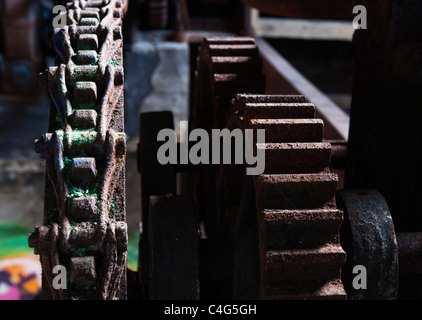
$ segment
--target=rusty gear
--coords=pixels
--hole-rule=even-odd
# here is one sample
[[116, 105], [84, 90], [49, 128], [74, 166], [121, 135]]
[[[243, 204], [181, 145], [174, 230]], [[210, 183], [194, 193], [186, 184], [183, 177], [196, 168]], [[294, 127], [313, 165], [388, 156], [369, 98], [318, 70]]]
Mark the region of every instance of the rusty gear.
[[339, 233], [344, 214], [336, 208], [335, 195], [337, 184], [337, 175], [330, 173], [329, 167], [331, 144], [323, 142], [323, 120], [314, 119], [315, 106], [302, 96], [237, 95], [232, 104], [232, 114], [239, 128], [256, 130], [265, 129], [265, 143], [256, 145], [256, 148], [265, 151], [265, 173], [255, 177], [255, 191], [258, 226], [261, 292], [262, 299], [345, 299], [346, 297], [340, 278], [341, 268], [345, 262], [346, 255], [339, 243]]
[[[343, 218], [343, 213], [336, 209], [335, 198], [338, 177], [329, 170], [331, 144], [323, 142], [323, 121], [315, 118], [315, 106], [302, 96], [263, 96], [265, 89], [265, 77], [262, 73], [262, 60], [253, 38], [241, 37], [225, 38], [206, 38], [200, 46], [196, 76], [195, 107], [193, 111], [193, 128], [218, 128], [265, 129], [266, 144], [257, 144], [256, 148], [266, 150], [265, 173], [255, 177], [256, 212], [259, 243], [260, 297], [264, 299], [345, 299], [346, 295], [340, 279], [340, 272], [346, 258], [339, 242], [339, 231]], [[242, 195], [239, 185], [245, 184], [244, 174], [236, 167], [220, 165], [219, 169], [212, 172], [200, 172], [195, 182], [196, 197], [199, 212], [205, 212], [205, 226], [211, 237], [223, 236], [228, 242], [232, 240]], [[230, 102], [235, 95], [231, 107]]]
[[[57, 55], [56, 66], [48, 69], [42, 77], [49, 91], [52, 102], [49, 132], [36, 142], [36, 151], [46, 159], [47, 174], [45, 194], [44, 226], [38, 227], [29, 237], [29, 244], [41, 258], [43, 273], [42, 299], [126, 299], [126, 270], [127, 230], [125, 208], [124, 169], [126, 150], [124, 127], [122, 41], [122, 18], [127, 9], [127, 0], [81, 0], [67, 3], [67, 26], [54, 30], [53, 45]], [[53, 288], [54, 268], [58, 265], [64, 265], [69, 273], [67, 290], [57, 290]]]

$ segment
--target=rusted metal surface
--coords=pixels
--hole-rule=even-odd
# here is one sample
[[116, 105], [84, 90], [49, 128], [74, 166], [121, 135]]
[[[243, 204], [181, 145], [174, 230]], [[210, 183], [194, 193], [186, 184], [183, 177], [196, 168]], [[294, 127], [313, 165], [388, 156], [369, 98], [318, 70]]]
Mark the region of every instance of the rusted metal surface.
[[[266, 163], [265, 164], [265, 174], [273, 174], [282, 171], [287, 174], [297, 172], [309, 173], [322, 171], [326, 168], [326, 164], [330, 162], [330, 157], [331, 145], [327, 143], [266, 143], [257, 145], [257, 150], [265, 150]], [[314, 158], [312, 162], [306, 160], [310, 157]]]
[[[125, 166], [126, 144], [124, 130], [122, 38], [121, 30], [122, 18], [127, 8], [127, 0], [87, 0], [67, 3], [67, 26], [54, 30], [53, 44], [57, 55], [57, 66], [49, 68], [41, 77], [49, 91], [52, 102], [49, 132], [36, 142], [35, 149], [46, 161], [47, 172], [45, 196], [44, 226], [36, 228], [29, 238], [29, 244], [41, 258], [43, 273], [42, 299], [126, 299], [126, 273], [127, 231], [125, 207]], [[63, 265], [70, 273], [67, 290], [54, 290], [52, 269], [57, 265]]]
[[[343, 246], [348, 254], [347, 262], [343, 270], [343, 281], [349, 299], [356, 300], [365, 300], [369, 299], [384, 300], [396, 299], [398, 287], [398, 276], [399, 266], [398, 247], [394, 225], [387, 203], [381, 194], [374, 190], [363, 190], [342, 190], [337, 192], [337, 204], [340, 209], [344, 211], [345, 217], [345, 222], [342, 227], [341, 234], [341, 241]], [[353, 268], [358, 265], [364, 266], [367, 271], [367, 289], [363, 290], [355, 289], [352, 284]]]
[[[241, 239], [245, 240], [245, 232], [238, 228], [236, 233], [236, 222], [245, 221], [251, 234], [255, 234], [256, 224], [250, 223], [250, 216], [238, 218], [238, 211], [243, 193], [244, 175], [242, 171], [242, 166], [230, 165], [226, 166], [221, 165], [210, 171], [196, 174], [194, 182], [197, 187], [195, 193], [201, 201], [198, 205], [198, 211], [203, 213], [202, 217], [207, 235], [211, 243], [225, 242], [223, 249], [226, 254], [228, 272], [220, 274], [219, 282], [232, 284], [232, 286], [221, 284], [218, 289], [226, 296], [247, 297], [256, 296], [258, 287], [248, 289], [246, 284], [256, 283], [253, 270], [257, 257], [253, 254], [256, 250], [253, 246], [256, 242], [256, 236], [248, 239], [244, 244], [240, 244]], [[204, 39], [200, 47], [197, 63], [195, 99], [195, 107], [193, 111], [193, 128], [202, 127], [209, 131], [214, 128], [222, 128], [227, 127], [230, 116], [230, 110], [231, 100], [236, 93], [265, 93], [266, 78], [262, 71], [262, 60], [254, 39], [249, 37], [227, 37], [223, 38], [213, 37]], [[242, 249], [234, 252], [232, 242], [237, 241], [239, 249], [242, 245], [251, 244], [250, 251], [241, 253]], [[248, 279], [244, 287], [240, 289], [243, 279]], [[211, 121], [203, 122], [208, 117]]]
[[[167, 113], [150, 113], [141, 116], [141, 141], [139, 150], [141, 174], [153, 175], [143, 182], [145, 193], [143, 198], [160, 192], [158, 203], [149, 202], [152, 209], [146, 208], [147, 226], [143, 217], [143, 229], [148, 235], [141, 244], [141, 256], [146, 253], [145, 261], [141, 257], [141, 264], [148, 264], [147, 281], [151, 298], [160, 298], [166, 296], [161, 294], [155, 295], [151, 292], [163, 292], [165, 284], [159, 278], [155, 263], [161, 264], [160, 271], [171, 267], [174, 262], [162, 263], [172, 253], [163, 256], [151, 241], [155, 238], [161, 252], [176, 244], [165, 244], [178, 229], [181, 221], [172, 221], [167, 215], [174, 192], [174, 182], [168, 190], [166, 179], [174, 179], [174, 171], [194, 173], [190, 190], [195, 202], [195, 209], [198, 213], [196, 227], [200, 230], [199, 261], [201, 296], [207, 298], [219, 297], [241, 299], [345, 299], [346, 295], [340, 277], [340, 270], [345, 261], [345, 253], [339, 243], [339, 232], [344, 214], [336, 208], [335, 197], [338, 179], [329, 169], [331, 145], [323, 141], [324, 121], [315, 118], [315, 106], [303, 96], [264, 95], [265, 87], [265, 76], [261, 73], [259, 51], [252, 38], [227, 38], [207, 38], [202, 42], [197, 63], [195, 102], [192, 112], [193, 128], [201, 128], [209, 131], [215, 128], [266, 129], [266, 143], [255, 145], [267, 152], [266, 171], [262, 175], [255, 177], [245, 176], [245, 165], [220, 165], [197, 168], [173, 165], [159, 173], [160, 167], [154, 165], [158, 145], [153, 138], [161, 128], [173, 128], [172, 117]], [[191, 268], [196, 263], [186, 259], [186, 268]], [[171, 224], [176, 231], [163, 232]], [[192, 210], [187, 208], [185, 219]], [[191, 245], [195, 238], [188, 238]], [[160, 213], [154, 218], [155, 210]], [[175, 282], [169, 278], [168, 283]]]
[[162, 196], [168, 194], [176, 194], [176, 174], [175, 167], [171, 165], [161, 165], [157, 159], [157, 151], [161, 144], [157, 139], [158, 132], [163, 129], [174, 129], [174, 120], [171, 112], [163, 111], [165, 112], [153, 112], [141, 113], [140, 118], [140, 142], [138, 146], [138, 169], [141, 174], [142, 231], [140, 236], [138, 266], [139, 279], [145, 298], [150, 296], [148, 285], [150, 281], [150, 236], [150, 223], [151, 207], [150, 196]]
[[[214, 128], [221, 128], [226, 125], [231, 100], [236, 93], [264, 93], [266, 81], [261, 69], [262, 61], [259, 56], [259, 49], [256, 45], [254, 39], [249, 37], [227, 37], [225, 38], [213, 37], [211, 38], [205, 38], [200, 47], [197, 62], [197, 69], [195, 74], [196, 80], [193, 115], [193, 128], [198, 127], [206, 129]], [[240, 69], [242, 72], [233, 72]]]
[[264, 129], [266, 142], [271, 143], [304, 142], [314, 141], [315, 142], [322, 142], [323, 136], [323, 121], [319, 119], [253, 119], [249, 121], [249, 128], [255, 130]]
[[[138, 156], [139, 170], [141, 174], [142, 228], [139, 247], [139, 266], [138, 270], [142, 294], [144, 299], [159, 300], [195, 300], [200, 298], [199, 273], [198, 222], [193, 201], [190, 196], [176, 196], [176, 170], [181, 168], [173, 164], [161, 165], [157, 159], [157, 152], [162, 143], [157, 140], [158, 132], [163, 129], [174, 129], [174, 120], [171, 112], [148, 112], [140, 114], [140, 142], [138, 148]], [[176, 134], [174, 138], [176, 144]]]
[[[193, 112], [193, 128], [265, 129], [265, 143], [255, 146], [266, 151], [266, 173], [255, 178], [255, 182], [249, 185], [243, 166], [221, 165], [214, 171], [209, 171], [208, 180], [202, 175], [195, 182], [197, 199], [209, 199], [199, 203], [199, 211], [214, 208], [208, 216], [201, 217], [205, 223], [207, 234], [210, 239], [219, 238], [234, 245], [231, 253], [233, 264], [233, 296], [237, 298], [292, 299], [345, 299], [345, 293], [340, 280], [340, 270], [345, 261], [345, 254], [340, 245], [338, 235], [343, 213], [335, 208], [335, 197], [337, 177], [329, 171], [331, 144], [323, 142], [324, 122], [315, 118], [315, 106], [302, 96], [263, 95], [265, 88], [265, 75], [261, 75], [262, 62], [253, 38], [243, 37], [233, 38], [205, 38], [201, 45], [197, 62], [195, 101]], [[250, 251], [242, 250], [241, 241], [247, 239]], [[266, 222], [265, 217], [267, 211], [274, 213], [268, 215], [276, 218]], [[250, 196], [251, 192], [255, 195], [253, 205]], [[287, 213], [287, 218], [283, 220], [283, 212]], [[278, 232], [290, 229], [289, 233]], [[290, 240], [290, 247], [284, 245]]]
[[260, 11], [267, 14], [300, 18], [330, 18], [343, 19], [352, 17], [352, 13], [353, 5], [352, 1], [344, 0], [324, 0], [320, 1], [308, 0], [242, 0], [243, 3], [256, 8]]
[[[214, 128], [225, 128], [229, 118], [231, 100], [235, 94], [244, 92], [253, 93], [265, 93], [266, 79], [261, 70], [262, 60], [259, 55], [259, 49], [256, 45], [254, 39], [250, 37], [211, 37], [204, 38], [199, 48], [195, 76], [195, 84], [192, 114], [192, 128], [202, 128], [210, 132]], [[228, 186], [232, 184], [241, 184], [241, 180], [230, 180], [224, 172], [227, 168], [218, 167], [194, 173], [193, 182], [195, 186], [193, 193], [196, 200], [198, 211], [204, 220], [205, 227], [208, 237], [213, 238], [220, 237], [223, 233], [233, 229], [234, 213], [223, 212], [227, 202], [232, 202], [230, 198], [240, 199], [241, 191]], [[221, 184], [231, 190], [231, 194], [217, 194]], [[221, 205], [214, 199], [221, 199]], [[227, 215], [231, 216], [226, 220]]]
[[[248, 95], [244, 94], [235, 96], [232, 105], [232, 122], [244, 129], [266, 128], [266, 143], [256, 145], [266, 152], [266, 172], [255, 178], [255, 190], [258, 232], [258, 246], [260, 266], [260, 297], [264, 299], [345, 299], [345, 293], [340, 278], [340, 270], [347, 256], [339, 244], [339, 232], [344, 213], [336, 209], [335, 198], [337, 183], [337, 176], [329, 171], [331, 145], [327, 143], [322, 143], [323, 129], [323, 121], [314, 118], [315, 107], [303, 96]], [[297, 131], [290, 129], [298, 124], [301, 128]], [[281, 119], [276, 118], [283, 115]]]
[[332, 207], [337, 183], [337, 177], [335, 174], [323, 173], [317, 174], [280, 174], [262, 175], [256, 178], [256, 183], [257, 193], [261, 195], [257, 199], [259, 207], [266, 209], [275, 209], [279, 208], [288, 209], [307, 209], [322, 208], [324, 209]]
[[[221, 129], [226, 126], [230, 111], [230, 102], [234, 95], [242, 92], [263, 93], [265, 89], [265, 76], [261, 73], [262, 61], [259, 55], [259, 50], [252, 37], [212, 37], [204, 38], [199, 48], [195, 75], [191, 128], [201, 128], [207, 130], [210, 134], [212, 129], [217, 128]], [[191, 187], [186, 191], [194, 196], [199, 222], [203, 225], [202, 242], [201, 247], [207, 247], [209, 252], [215, 252], [217, 259], [209, 259], [206, 254], [201, 254], [201, 277], [204, 288], [202, 292], [204, 297], [222, 297], [229, 298], [233, 297], [233, 240], [236, 216], [242, 192], [243, 176], [229, 174], [239, 170], [240, 166], [226, 166], [204, 166], [193, 171], [191, 177]], [[231, 190], [228, 194], [224, 190]]]
[[199, 275], [198, 226], [193, 202], [190, 197], [184, 197], [169, 195], [159, 197], [151, 209], [151, 214], [149, 222], [149, 235], [150, 251], [149, 255], [150, 271], [150, 299], [155, 300], [198, 300], [200, 296]]

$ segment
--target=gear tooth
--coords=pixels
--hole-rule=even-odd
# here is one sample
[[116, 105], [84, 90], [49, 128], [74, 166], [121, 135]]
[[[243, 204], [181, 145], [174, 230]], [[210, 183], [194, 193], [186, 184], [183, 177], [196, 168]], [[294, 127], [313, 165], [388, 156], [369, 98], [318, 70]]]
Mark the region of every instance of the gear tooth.
[[82, 105], [87, 105], [94, 102], [94, 104], [97, 100], [97, 86], [95, 82], [81, 81], [75, 82], [74, 95], [75, 104], [79, 106]]
[[99, 11], [101, 11], [97, 8], [88, 8], [80, 12], [80, 17], [83, 18], [94, 18], [99, 21], [100, 20], [100, 16]]
[[[327, 165], [330, 161], [331, 151], [331, 145], [328, 143], [265, 143], [261, 144], [257, 144], [257, 150], [265, 153], [265, 174], [270, 174], [281, 173], [285, 174], [306, 173], [317, 173], [327, 170]], [[308, 159], [313, 159], [313, 161], [308, 161]]]
[[72, 158], [71, 176], [72, 182], [77, 185], [92, 185], [95, 181], [97, 177], [97, 173], [96, 162], [95, 158]]
[[265, 129], [265, 140], [269, 143], [306, 142], [322, 142], [323, 138], [324, 122], [319, 119], [251, 119], [248, 124], [248, 128], [254, 130], [261, 129]]
[[305, 209], [328, 208], [332, 208], [337, 186], [337, 175], [324, 173], [322, 174], [281, 174], [261, 175], [256, 178], [256, 191], [258, 202], [258, 206], [263, 209]]
[[258, 72], [262, 69], [262, 60], [257, 56], [249, 56], [231, 57], [233, 56], [226, 57], [222, 57], [218, 56], [216, 57], [212, 57], [212, 72], [215, 74], [235, 74], [250, 73], [251, 71]]
[[83, 257], [72, 257], [70, 260], [70, 283], [79, 289], [87, 289], [95, 285], [96, 279], [95, 258], [92, 256], [87, 256]]
[[76, 59], [76, 63], [78, 63], [80, 65], [91, 65], [96, 63], [98, 59], [98, 55], [97, 51], [93, 50], [81, 50], [77, 52]]
[[263, 267], [263, 286], [273, 286], [291, 282], [299, 282], [332, 279], [338, 278], [340, 269], [345, 262], [346, 258], [346, 254], [339, 245], [327, 244], [317, 248], [311, 248], [295, 250], [269, 250], [265, 252]]
[[75, 110], [73, 113], [72, 126], [75, 128], [82, 129], [86, 129], [95, 128], [97, 123], [97, 117], [98, 115], [96, 111], [91, 109], [86, 109], [88, 110]]
[[74, 220], [69, 230], [68, 244], [68, 250], [73, 253], [81, 249], [84, 251], [89, 250], [87, 249], [98, 251], [100, 244], [101, 246], [100, 237], [100, 233], [94, 222], [84, 222], [76, 223]]
[[296, 103], [274, 102], [270, 103], [260, 102], [254, 102], [252, 103], [246, 103], [243, 105], [239, 106], [242, 115], [244, 115], [244, 120], [247, 121], [253, 119], [313, 119], [315, 116], [315, 106], [310, 103]]
[[252, 56], [259, 56], [259, 51], [258, 47], [254, 44], [210, 44], [207, 49], [212, 56], [226, 57], [231, 56], [245, 57]]
[[[310, 248], [317, 248], [323, 246], [328, 243], [338, 243], [339, 232], [343, 219], [343, 214], [340, 210], [334, 209], [313, 209], [315, 210], [303, 209], [288, 210], [284, 209], [268, 209], [262, 210], [258, 213], [258, 220], [259, 228], [266, 231], [262, 238], [262, 244], [268, 250], [275, 250], [283, 247], [287, 249]], [[303, 231], [298, 234], [297, 230]], [[302, 236], [306, 233], [306, 237]]]
[[99, 47], [99, 45], [98, 36], [95, 34], [80, 34], [78, 39], [77, 50], [93, 50], [97, 51]]
[[94, 17], [84, 17], [80, 19], [79, 24], [81, 26], [92, 26], [97, 27], [99, 23], [98, 19]]
[[84, 221], [92, 221], [97, 213], [96, 202], [96, 198], [93, 196], [85, 196], [83, 197], [75, 197], [71, 199], [70, 210], [70, 215], [73, 220], [81, 222]]

